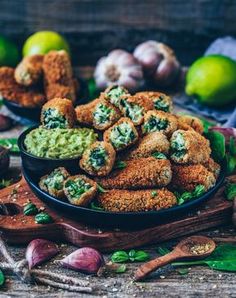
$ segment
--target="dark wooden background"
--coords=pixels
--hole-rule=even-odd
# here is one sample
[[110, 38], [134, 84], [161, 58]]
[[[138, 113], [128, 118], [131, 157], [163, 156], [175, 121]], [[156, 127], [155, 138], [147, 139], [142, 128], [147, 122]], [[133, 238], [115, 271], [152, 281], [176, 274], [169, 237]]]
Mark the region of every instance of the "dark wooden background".
[[119, 47], [132, 51], [137, 44], [148, 39], [156, 39], [167, 43], [175, 49], [179, 58], [183, 64], [188, 64], [203, 53], [210, 42], [219, 36], [230, 35], [236, 35], [236, 0], [0, 0], [0, 33], [10, 36], [21, 45], [25, 38], [35, 31], [48, 29], [62, 32], [68, 39], [72, 47], [74, 63], [81, 65], [93, 65], [100, 56], [115, 48]]

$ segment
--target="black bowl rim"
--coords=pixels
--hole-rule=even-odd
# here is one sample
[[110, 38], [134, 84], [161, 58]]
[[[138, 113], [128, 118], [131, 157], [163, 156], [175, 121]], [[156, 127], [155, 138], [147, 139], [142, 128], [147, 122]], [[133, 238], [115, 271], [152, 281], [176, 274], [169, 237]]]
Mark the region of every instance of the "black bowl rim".
[[108, 215], [112, 215], [116, 217], [123, 216], [135, 216], [139, 215], [142, 216], [153, 215], [160, 216], [164, 215], [168, 216], [170, 214], [175, 211], [179, 212], [183, 211], [188, 210], [192, 207], [194, 207], [205, 201], [213, 194], [217, 191], [222, 184], [225, 178], [226, 170], [225, 161], [220, 165], [222, 166], [220, 174], [215, 185], [209, 190], [201, 196], [195, 199], [185, 203], [181, 205], [174, 206], [167, 209], [163, 209], [158, 211], [152, 211], [130, 212], [112, 212], [100, 210], [96, 210], [84, 207], [74, 205], [68, 202], [60, 200], [41, 190], [32, 180], [24, 167], [22, 167], [23, 176], [24, 176], [28, 184], [35, 190], [44, 198], [50, 201], [50, 200], [55, 204], [61, 207], [71, 208], [78, 211], [82, 211], [94, 214]]
[[18, 146], [20, 150], [20, 153], [26, 155], [31, 158], [39, 160], [52, 161], [58, 162], [59, 161], [63, 162], [64, 161], [70, 161], [74, 160], [76, 161], [81, 157], [65, 158], [60, 158], [62, 159], [57, 158], [53, 158], [39, 157], [30, 153], [26, 151], [24, 143], [25, 138], [28, 133], [34, 129], [38, 128], [41, 126], [39, 125], [34, 125], [23, 131], [18, 138]]

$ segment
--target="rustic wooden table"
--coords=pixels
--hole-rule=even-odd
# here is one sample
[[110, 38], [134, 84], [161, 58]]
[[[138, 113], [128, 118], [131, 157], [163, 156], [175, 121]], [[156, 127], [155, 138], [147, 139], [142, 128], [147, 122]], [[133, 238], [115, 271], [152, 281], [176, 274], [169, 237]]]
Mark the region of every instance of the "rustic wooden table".
[[[52, 287], [46, 287], [38, 284], [30, 285], [23, 283], [9, 272], [4, 286], [0, 291], [0, 297], [16, 297], [20, 296], [25, 297], [76, 297], [74, 296], [84, 297], [152, 297], [236, 297], [236, 291], [235, 274], [231, 273], [216, 271], [200, 266], [190, 268], [189, 273], [185, 275], [181, 275], [173, 268], [169, 266], [156, 272], [150, 279], [143, 283], [133, 283], [132, 278], [133, 274], [138, 265], [137, 263], [127, 265], [128, 271], [122, 274], [108, 277], [103, 277], [87, 276], [83, 274], [59, 268], [52, 260], [41, 267], [43, 268], [70, 276], [78, 276], [87, 280], [96, 288], [92, 294], [80, 294], [59, 290]], [[198, 233], [200, 234], [210, 236], [218, 243], [236, 243], [236, 232], [233, 226], [225, 226]], [[20, 171], [20, 157], [12, 155], [9, 175], [17, 176]], [[10, 246], [9, 249], [16, 260], [22, 259], [25, 251], [25, 246]], [[61, 253], [54, 259], [59, 259], [76, 249], [76, 248], [68, 244], [59, 244]], [[18, 126], [7, 132], [1, 133], [1, 137], [17, 137], [22, 129], [22, 126]], [[157, 257], [157, 245], [153, 245], [149, 247], [141, 247], [145, 250], [150, 253], [152, 257]], [[164, 244], [170, 247], [176, 243], [179, 239], [174, 241], [170, 241]], [[106, 253], [105, 258], [109, 261], [110, 255]], [[5, 112], [7, 110], [0, 110]]]

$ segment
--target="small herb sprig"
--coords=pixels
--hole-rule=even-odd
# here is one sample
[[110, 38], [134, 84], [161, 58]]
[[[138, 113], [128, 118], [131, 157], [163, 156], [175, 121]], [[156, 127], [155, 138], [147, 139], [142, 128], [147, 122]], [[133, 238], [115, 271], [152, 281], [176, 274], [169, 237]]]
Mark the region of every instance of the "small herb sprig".
[[177, 204], [180, 205], [181, 205], [188, 201], [198, 197], [202, 195], [205, 191], [205, 187], [202, 185], [197, 185], [193, 191], [191, 192], [185, 192], [179, 193], [181, 192], [175, 192], [175, 193], [177, 200]]
[[148, 260], [149, 258], [150, 260], [150, 255], [146, 252], [141, 250], [137, 251], [133, 249], [128, 252], [124, 251], [117, 251], [112, 254], [111, 259], [113, 263], [117, 263], [134, 262], [143, 262]]
[[225, 188], [225, 193], [227, 200], [232, 201], [235, 197], [236, 199], [236, 183], [229, 183], [231, 182], [227, 183], [226, 187]]

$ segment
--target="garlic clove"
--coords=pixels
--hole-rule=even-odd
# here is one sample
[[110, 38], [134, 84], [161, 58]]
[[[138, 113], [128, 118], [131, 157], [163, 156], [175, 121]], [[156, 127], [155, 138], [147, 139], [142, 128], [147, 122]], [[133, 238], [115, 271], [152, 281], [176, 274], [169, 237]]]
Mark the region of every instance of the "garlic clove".
[[164, 61], [163, 59], [153, 76], [154, 80], [159, 84], [163, 86], [167, 86], [171, 84], [173, 82], [180, 70], [178, 61], [174, 59], [165, 59]]
[[44, 262], [51, 259], [54, 256], [59, 253], [58, 246], [54, 243], [45, 239], [35, 239], [31, 241], [27, 247], [25, 256], [28, 263], [29, 269], [31, 269], [36, 266], [43, 263]]
[[82, 273], [92, 274], [97, 273], [100, 268], [104, 265], [104, 259], [102, 255], [96, 250], [92, 248], [88, 247], [84, 247], [75, 251], [60, 261], [63, 267], [69, 268], [74, 270], [84, 272]]

